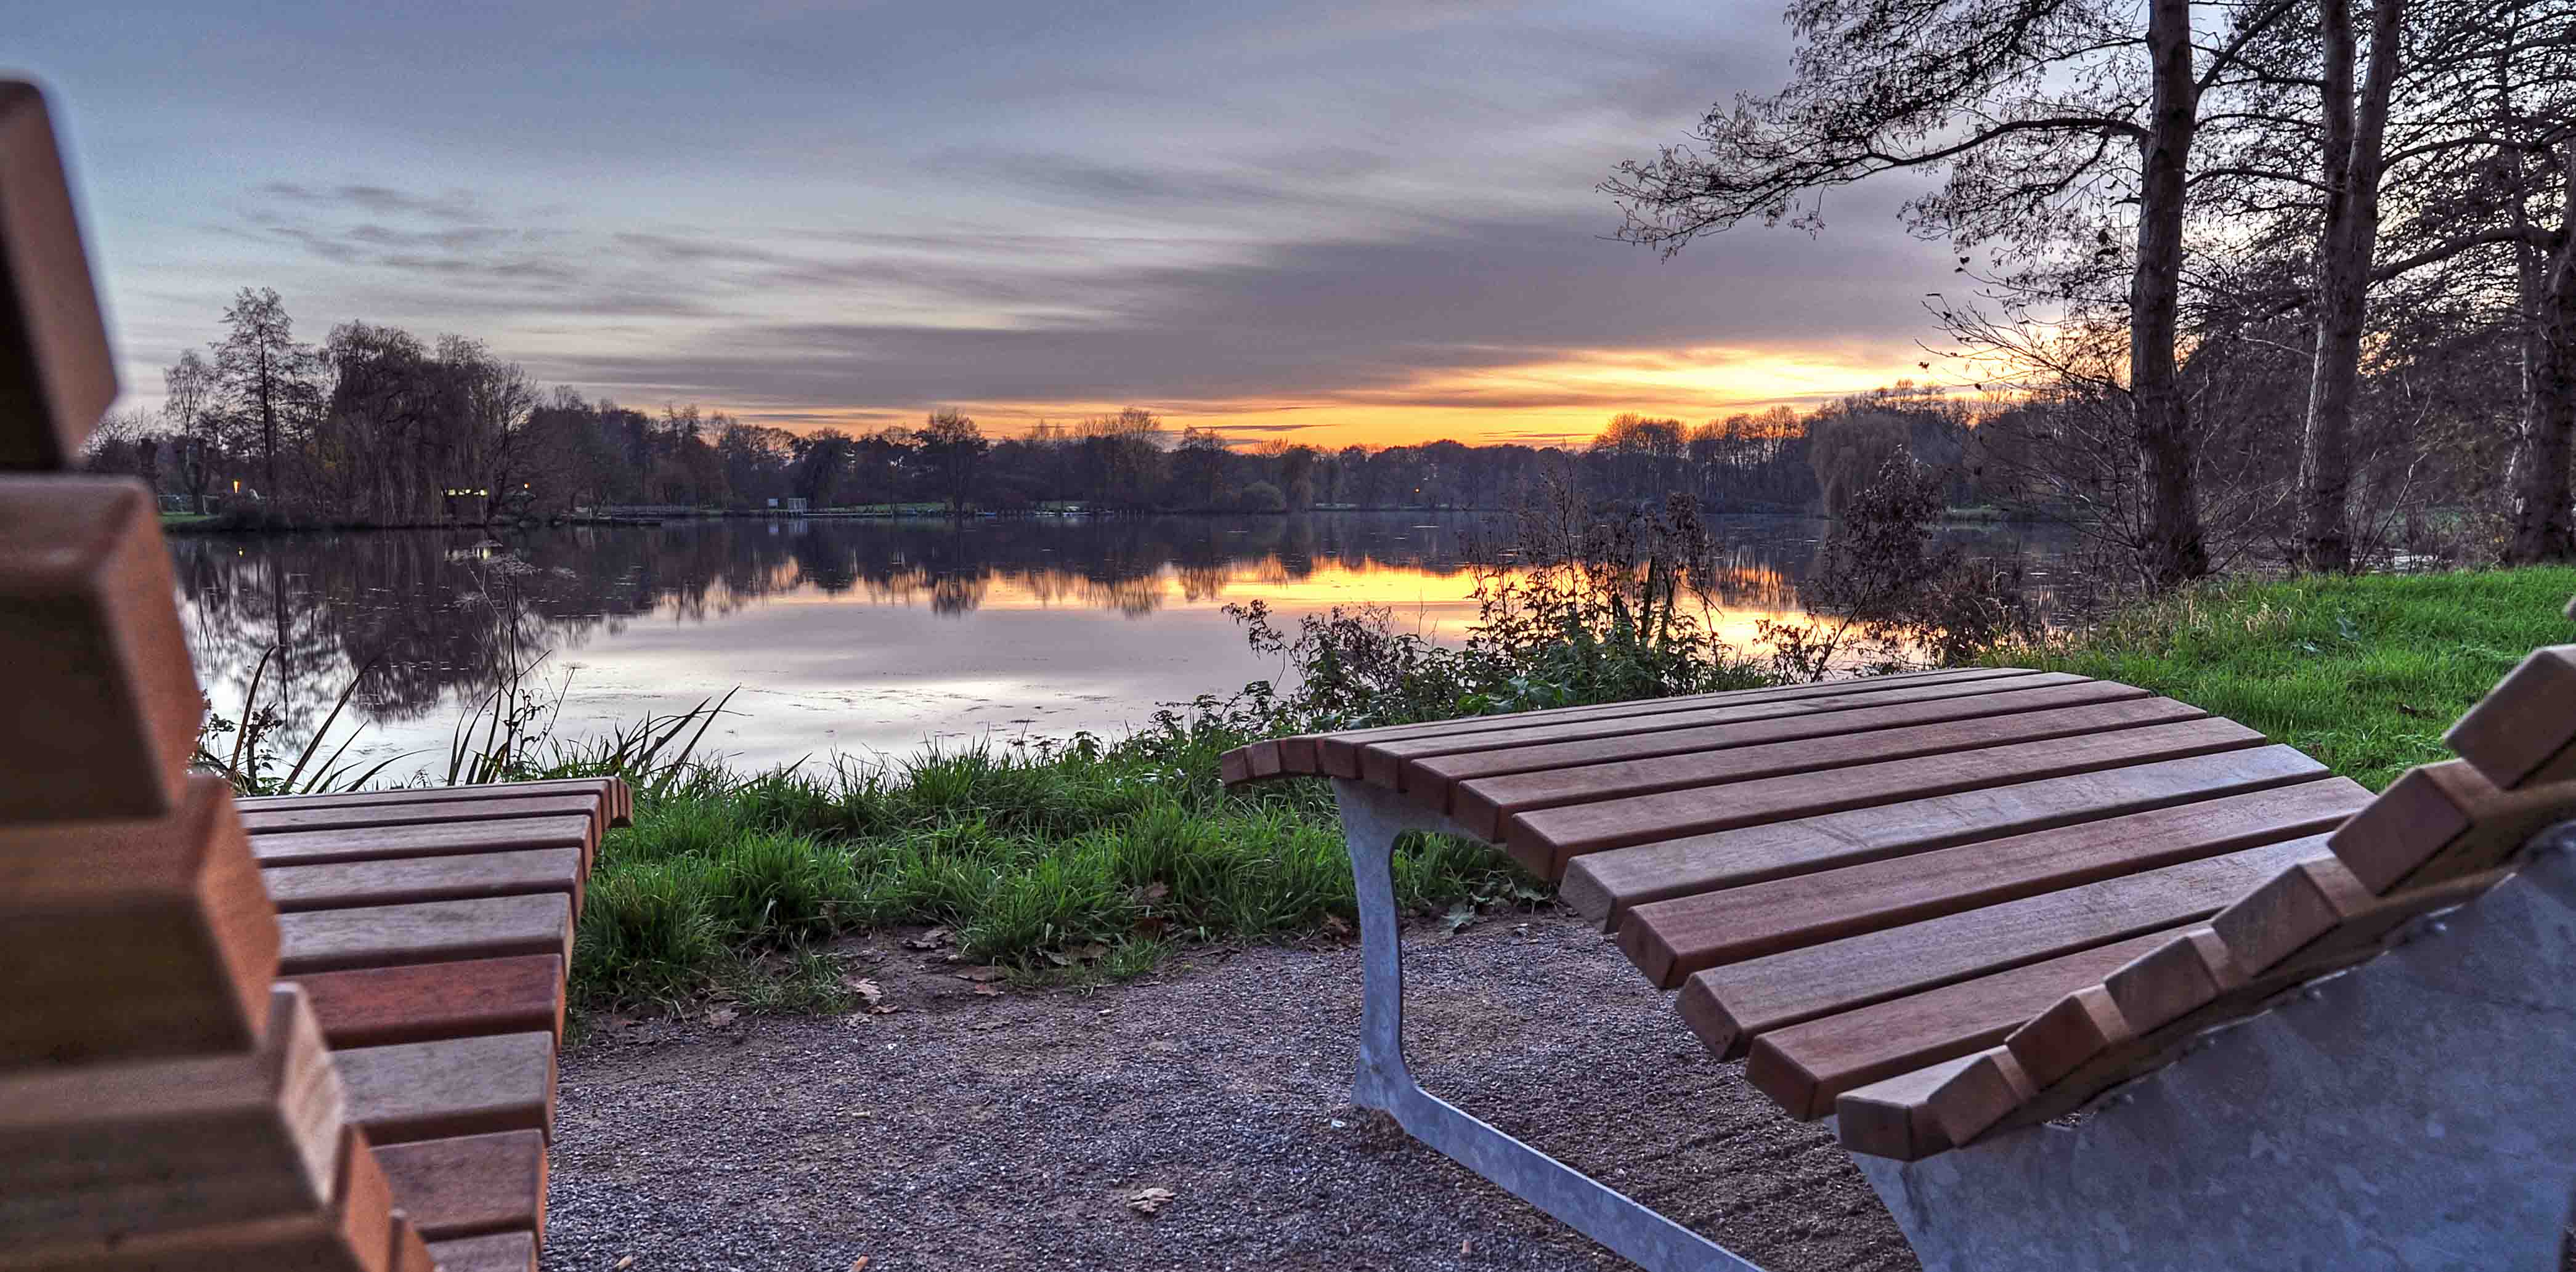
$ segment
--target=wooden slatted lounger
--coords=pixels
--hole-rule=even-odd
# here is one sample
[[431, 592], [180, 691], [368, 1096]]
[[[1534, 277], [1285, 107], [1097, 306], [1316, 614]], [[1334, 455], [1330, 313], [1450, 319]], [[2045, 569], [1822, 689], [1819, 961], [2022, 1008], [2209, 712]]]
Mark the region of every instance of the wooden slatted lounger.
[[603, 832], [631, 813], [622, 782], [593, 779], [236, 801], [223, 782], [185, 773], [202, 701], [180, 636], [168, 558], [149, 493], [131, 483], [59, 475], [114, 390], [43, 102], [27, 85], [0, 83], [0, 470], [0, 546], [0, 658], [15, 674], [0, 711], [0, 1014], [0, 1272], [185, 1268], [381, 1272], [533, 1272], [542, 1231], [555, 1073], [574, 926]]
[[[1830, 1118], [1930, 1269], [2555, 1266], [2576, 1168], [2576, 1117], [2560, 1096], [2576, 1025], [2576, 851], [2576, 792], [2576, 646], [2538, 651], [2451, 732], [2462, 760], [2412, 771], [2379, 797], [2247, 728], [2132, 687], [2060, 674], [1985, 668], [1350, 731], [1257, 743], [1222, 758], [1228, 784], [1308, 774], [1334, 781], [1358, 884], [1367, 971], [1358, 1102], [1637, 1262], [1655, 1270], [1754, 1266], [1421, 1091], [1403, 1063], [1398, 929], [1388, 865], [1396, 835], [1422, 829], [1489, 841], [1548, 879], [1676, 1003], [1685, 1026], [1796, 1119]], [[2393, 946], [2427, 930], [2423, 917], [2473, 902], [2446, 923], [2477, 935]], [[2048, 1122], [2090, 1108], [2072, 1130]]]

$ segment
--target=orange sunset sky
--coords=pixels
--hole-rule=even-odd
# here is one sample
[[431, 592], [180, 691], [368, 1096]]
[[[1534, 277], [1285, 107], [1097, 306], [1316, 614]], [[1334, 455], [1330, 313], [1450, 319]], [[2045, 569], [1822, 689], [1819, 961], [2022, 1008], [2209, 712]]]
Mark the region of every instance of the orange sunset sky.
[[50, 6], [22, 17], [8, 51], [56, 94], [134, 410], [158, 406], [161, 367], [211, 338], [235, 288], [276, 287], [309, 341], [349, 318], [479, 338], [543, 382], [649, 409], [689, 402], [792, 429], [906, 426], [942, 405], [966, 410], [995, 435], [1134, 405], [1250, 443], [1281, 437], [1321, 445], [1586, 439], [1619, 410], [1701, 420], [1779, 403], [1805, 405], [1905, 378], [1943, 380], [1921, 298], [1955, 282], [1948, 252], [1902, 231], [1899, 186], [1839, 193], [1819, 235], [1749, 226], [1666, 259], [1611, 239], [1620, 214], [1593, 186], [1618, 162], [1681, 139], [1710, 104], [1777, 87], [1788, 45], [1771, 3], [1129, 3], [1076, 7], [1030, 0], [942, 5], [544, 1], [507, 8], [282, 4], [208, 23], [191, 5]]

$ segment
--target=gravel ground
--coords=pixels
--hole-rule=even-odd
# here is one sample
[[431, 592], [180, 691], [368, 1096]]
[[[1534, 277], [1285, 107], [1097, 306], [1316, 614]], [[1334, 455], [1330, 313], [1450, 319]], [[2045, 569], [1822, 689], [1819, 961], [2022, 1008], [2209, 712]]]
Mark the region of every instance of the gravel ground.
[[[897, 1011], [841, 1017], [603, 1023], [563, 1057], [546, 1269], [770, 1269], [901, 1272], [923, 1269], [1605, 1269], [1631, 1266], [1348, 1103], [1362, 980], [1358, 948], [1203, 950], [1176, 957], [1158, 977], [1117, 987], [981, 993], [939, 954], [907, 950], [891, 932], [846, 951]], [[1567, 915], [1408, 935], [1408, 1033], [1417, 1072], [1432, 1090], [1776, 1271], [1916, 1268], [1891, 1218], [1821, 1129], [1792, 1122], [1690, 1036], [1670, 1007], [1599, 934]], [[1138, 1214], [1130, 1199], [1151, 1188], [1170, 1192], [1156, 1215]]]

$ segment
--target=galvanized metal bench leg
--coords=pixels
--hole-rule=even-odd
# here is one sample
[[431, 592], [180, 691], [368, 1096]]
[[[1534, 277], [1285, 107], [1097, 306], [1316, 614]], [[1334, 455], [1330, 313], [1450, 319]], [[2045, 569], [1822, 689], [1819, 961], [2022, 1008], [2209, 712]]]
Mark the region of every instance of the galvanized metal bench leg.
[[1697, 1272], [1710, 1269], [1760, 1271], [1757, 1266], [1426, 1092], [1410, 1073], [1403, 1054], [1400, 919], [1394, 900], [1391, 857], [1396, 837], [1409, 829], [1473, 837], [1446, 820], [1390, 793], [1347, 780], [1335, 780], [1340, 813], [1357, 886], [1365, 970], [1363, 1034], [1353, 1100], [1361, 1106], [1388, 1112], [1412, 1136], [1652, 1272]]

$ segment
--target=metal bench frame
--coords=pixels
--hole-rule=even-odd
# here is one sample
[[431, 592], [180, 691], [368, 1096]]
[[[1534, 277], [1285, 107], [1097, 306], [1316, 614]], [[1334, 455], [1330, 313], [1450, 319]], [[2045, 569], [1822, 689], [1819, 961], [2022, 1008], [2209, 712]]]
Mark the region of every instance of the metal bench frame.
[[1363, 1025], [1353, 1102], [1391, 1115], [1409, 1134], [1502, 1188], [1652, 1272], [1762, 1272], [1756, 1265], [1424, 1090], [1407, 1067], [1404, 1053], [1401, 918], [1394, 900], [1391, 859], [1398, 836], [1414, 830], [1479, 839], [1449, 819], [1396, 795], [1351, 779], [1333, 780], [1357, 890], [1364, 963]]

